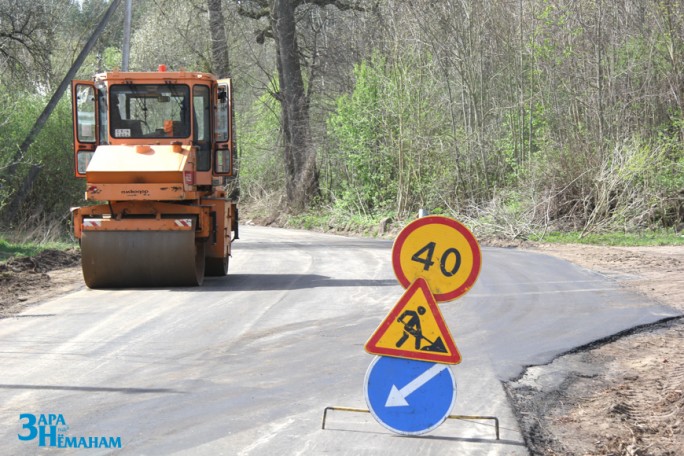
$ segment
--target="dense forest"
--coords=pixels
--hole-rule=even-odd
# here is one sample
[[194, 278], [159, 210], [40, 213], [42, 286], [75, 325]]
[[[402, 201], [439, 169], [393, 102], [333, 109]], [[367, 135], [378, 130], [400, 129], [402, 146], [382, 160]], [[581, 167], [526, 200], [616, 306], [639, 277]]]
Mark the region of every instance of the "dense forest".
[[[241, 202], [268, 202], [273, 210], [296, 212], [311, 210], [376, 218], [405, 217], [421, 208], [458, 217], [499, 235], [518, 237], [549, 230], [592, 232], [678, 227], [684, 220], [684, 2], [672, 0], [133, 0], [130, 70], [154, 70], [161, 62], [173, 70], [205, 71], [233, 78], [236, 88]], [[24, 152], [20, 145], [111, 3], [104, 0], [0, 0], [0, 201], [5, 229], [39, 226], [58, 231], [69, 226], [69, 207], [81, 204], [84, 182], [73, 177], [71, 106], [66, 93], [32, 146]], [[120, 5], [77, 74], [80, 79], [121, 67], [125, 1]]]

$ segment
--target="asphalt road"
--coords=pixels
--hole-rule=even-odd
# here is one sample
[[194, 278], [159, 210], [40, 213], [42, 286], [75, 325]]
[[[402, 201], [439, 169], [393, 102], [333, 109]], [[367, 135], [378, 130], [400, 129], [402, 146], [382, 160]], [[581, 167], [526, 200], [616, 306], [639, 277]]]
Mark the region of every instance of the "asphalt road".
[[30, 308], [15, 318], [0, 320], [0, 454], [110, 454], [113, 449], [60, 449], [39, 447], [39, 420], [52, 421], [61, 437], [122, 443], [116, 454], [149, 455], [183, 454], [200, 455], [390, 454], [395, 455], [438, 454], [501, 455], [528, 454], [500, 381], [519, 376], [527, 365], [547, 363], [561, 353], [632, 327], [675, 315], [675, 311], [621, 290], [608, 278], [545, 255], [498, 248], [483, 248], [483, 268], [478, 282], [465, 297], [439, 305], [464, 360], [451, 368], [459, 391], [452, 414], [499, 417], [502, 437], [497, 442], [491, 421], [451, 419], [423, 437], [398, 436], [378, 424], [368, 412], [329, 411], [324, 429], [320, 429], [324, 408], [330, 405], [366, 409], [363, 391], [365, 373], [374, 357], [364, 352], [363, 345], [404, 292], [391, 272], [390, 241], [358, 239], [296, 231], [244, 226], [235, 247], [228, 277], [207, 279], [202, 288], [130, 290], [81, 290]]

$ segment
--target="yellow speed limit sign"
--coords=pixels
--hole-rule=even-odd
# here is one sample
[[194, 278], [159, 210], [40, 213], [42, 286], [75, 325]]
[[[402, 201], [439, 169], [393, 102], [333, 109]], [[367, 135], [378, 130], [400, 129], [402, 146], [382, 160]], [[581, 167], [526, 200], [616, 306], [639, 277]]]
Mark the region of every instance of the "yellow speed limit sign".
[[442, 302], [453, 300], [467, 292], [474, 284], [479, 274], [481, 266], [481, 252], [476, 239], [466, 227], [457, 221], [443, 216], [427, 216], [413, 221], [402, 230], [395, 240], [392, 250], [392, 263], [395, 274], [402, 286], [406, 288], [418, 278], [424, 278], [437, 301]]

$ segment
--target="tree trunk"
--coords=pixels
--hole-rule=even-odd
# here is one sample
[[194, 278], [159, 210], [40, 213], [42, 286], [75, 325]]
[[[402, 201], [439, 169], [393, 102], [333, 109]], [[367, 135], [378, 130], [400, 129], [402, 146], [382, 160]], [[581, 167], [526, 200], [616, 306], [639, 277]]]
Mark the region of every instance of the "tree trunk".
[[288, 203], [294, 209], [303, 209], [318, 192], [318, 177], [315, 151], [311, 142], [308, 100], [305, 93], [296, 35], [295, 6], [289, 0], [273, 0], [271, 18], [277, 52], [277, 65], [280, 87], [280, 99], [282, 112], [283, 145], [286, 173], [286, 188]]
[[224, 78], [230, 76], [230, 67], [228, 47], [226, 32], [221, 0], [207, 0], [207, 4], [209, 15], [209, 24], [211, 43], [211, 70], [217, 77]]

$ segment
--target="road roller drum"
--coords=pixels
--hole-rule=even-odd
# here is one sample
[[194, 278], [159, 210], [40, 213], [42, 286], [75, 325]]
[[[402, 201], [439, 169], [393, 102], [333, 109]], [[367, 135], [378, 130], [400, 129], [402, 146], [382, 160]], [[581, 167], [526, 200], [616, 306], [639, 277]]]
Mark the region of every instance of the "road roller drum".
[[194, 232], [189, 231], [99, 231], [95, 232], [84, 232], [81, 237], [82, 270], [86, 285], [91, 288], [150, 287], [173, 286], [197, 286], [203, 283], [205, 262], [204, 251], [204, 244], [195, 240]]

